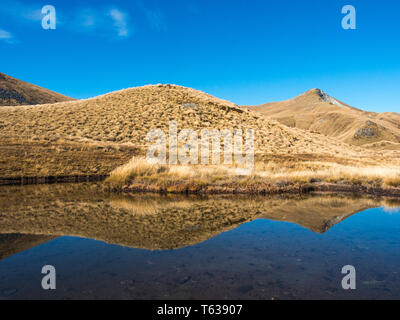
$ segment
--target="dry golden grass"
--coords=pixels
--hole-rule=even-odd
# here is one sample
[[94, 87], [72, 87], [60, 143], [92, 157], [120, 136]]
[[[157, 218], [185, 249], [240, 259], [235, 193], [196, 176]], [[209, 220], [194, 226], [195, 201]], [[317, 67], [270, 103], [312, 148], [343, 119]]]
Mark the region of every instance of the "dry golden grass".
[[331, 154], [336, 155], [344, 151], [350, 156], [358, 156], [357, 151], [362, 152], [362, 149], [350, 148], [346, 145], [320, 135], [314, 135], [298, 130], [285, 127], [274, 121], [266, 120], [254, 113], [246, 111], [231, 103], [192, 89], [172, 85], [148, 86], [124, 90], [87, 100], [30, 107], [5, 107], [0, 110], [0, 137], [8, 137], [33, 141], [57, 142], [61, 141], [88, 144], [128, 144], [145, 148], [150, 144], [145, 141], [146, 135], [150, 130], [158, 128], [168, 133], [170, 121], [176, 121], [179, 129], [193, 129], [199, 131], [206, 128], [219, 129], [255, 129], [257, 151], [263, 153], [274, 153], [291, 154], [306, 153]]
[[36, 141], [8, 139], [0, 139], [0, 178], [40, 177], [61, 176], [88, 175], [106, 175], [115, 168], [129, 161], [132, 156], [138, 152], [137, 148], [130, 146], [110, 146], [104, 147], [93, 144], [87, 144], [67, 142], [58, 142], [52, 143], [44, 141]]
[[349, 106], [339, 101], [338, 104], [333, 104], [321, 97], [322, 93], [317, 89], [313, 89], [291, 100], [280, 102], [268, 103], [264, 105], [248, 107], [249, 109], [264, 115], [268, 118], [277, 120], [285, 125], [323, 134], [353, 145], [367, 147], [376, 150], [400, 150], [400, 114], [394, 113], [376, 113], [363, 111]]
[[222, 179], [234, 176], [236, 172], [234, 167], [209, 165], [205, 166], [179, 165], [175, 165], [171, 166], [167, 165], [152, 164], [143, 158], [133, 158], [126, 164], [113, 170], [106, 182], [116, 185], [124, 185], [134, 180], [142, 179], [156, 182], [160, 180], [164, 180], [164, 183], [171, 182], [177, 182], [190, 181], [194, 180], [198, 182], [203, 180], [206, 181]]
[[112, 189], [151, 189], [151, 185], [159, 187], [159, 191], [168, 192], [199, 192], [207, 187], [211, 190], [228, 187], [228, 192], [237, 192], [243, 189], [251, 191], [258, 190], [272, 189], [316, 183], [330, 183], [381, 188], [400, 187], [400, 167], [363, 167], [347, 166], [333, 163], [313, 162], [302, 162], [295, 166], [285, 166], [280, 162], [258, 163], [250, 176], [237, 175], [236, 166], [226, 166], [220, 165], [216, 166], [164, 165], [154, 165], [141, 158], [134, 158], [128, 163], [114, 170], [105, 183]]
[[394, 175], [390, 176], [386, 176], [384, 180], [384, 184], [388, 186], [395, 187], [400, 187], [400, 176], [398, 172]]
[[[244, 110], [232, 103], [189, 88], [172, 85], [151, 85], [115, 92], [91, 99], [35, 106], [0, 107], [0, 148], [2, 155], [0, 162], [0, 178], [12, 177], [107, 174], [116, 169], [109, 180], [116, 186], [128, 185], [132, 180], [142, 181], [147, 185], [160, 185], [175, 191], [177, 183], [186, 184], [181, 188], [194, 187], [212, 185], [236, 184], [243, 189], [254, 184], [269, 184], [276, 181], [286, 181], [301, 183], [317, 179], [324, 181], [345, 179], [354, 181], [361, 179], [361, 183], [386, 179], [380, 185], [395, 186], [400, 159], [395, 151], [376, 151], [350, 145], [322, 135], [288, 127], [250, 111]], [[178, 122], [178, 130], [193, 129], [200, 135], [201, 129], [255, 129], [256, 172], [250, 177], [234, 176], [235, 168], [220, 166], [177, 167], [149, 166], [140, 160], [151, 143], [146, 141], [146, 135], [150, 130], [158, 128], [168, 134], [170, 121]], [[374, 178], [369, 174], [371, 167], [388, 169]], [[134, 155], [136, 160], [126, 165]]]
[[[273, 164], [263, 165], [258, 167], [258, 174], [264, 177], [274, 180], [279, 180], [284, 179], [311, 182], [312, 180], [316, 181], [335, 182], [343, 182], [343, 181], [355, 184], [362, 183], [360, 182], [371, 184], [377, 183], [378, 185], [399, 186], [394, 184], [400, 177], [400, 167], [380, 167], [376, 166], [364, 167], [346, 166], [338, 164], [332, 164], [315, 162], [313, 163], [302, 163], [299, 167], [293, 168], [286, 168], [278, 164]], [[392, 185], [389, 181], [393, 181]]]

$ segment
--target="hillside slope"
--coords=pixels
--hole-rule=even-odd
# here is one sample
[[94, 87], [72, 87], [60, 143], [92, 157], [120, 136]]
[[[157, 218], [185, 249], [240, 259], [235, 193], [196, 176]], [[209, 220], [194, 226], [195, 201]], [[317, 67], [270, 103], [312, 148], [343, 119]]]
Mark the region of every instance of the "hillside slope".
[[350, 155], [357, 155], [357, 148], [351, 148], [345, 144], [323, 136], [286, 127], [273, 120], [266, 119], [253, 112], [245, 110], [230, 102], [216, 98], [197, 90], [173, 85], [151, 85], [142, 87], [122, 90], [91, 99], [72, 102], [42, 105], [38, 106], [6, 107], [0, 109], [1, 122], [0, 136], [8, 136], [46, 142], [65, 141], [90, 144], [127, 144], [145, 148], [152, 143], [146, 143], [146, 136], [149, 131], [156, 128], [168, 133], [171, 120], [178, 123], [178, 130], [187, 129], [193, 129], [199, 131], [206, 128], [219, 129], [256, 129], [256, 151], [281, 154], [292, 153], [325, 153], [333, 155], [344, 150]]
[[40, 87], [17, 79], [11, 77], [0, 72], [0, 106], [34, 105], [48, 103], [53, 103], [74, 100], [74, 99], [68, 97], [60, 94]]
[[315, 160], [321, 155], [332, 157], [342, 157], [344, 153], [347, 158], [360, 159], [362, 151], [321, 135], [313, 134], [300, 130], [286, 127], [273, 120], [268, 120], [257, 114], [240, 108], [234, 104], [193, 89], [172, 85], [151, 85], [115, 92], [91, 99], [34, 106], [4, 107], [0, 108], [0, 147], [3, 156], [0, 165], [0, 177], [11, 176], [38, 176], [109, 173], [113, 168], [126, 162], [134, 155], [143, 154], [151, 142], [146, 142], [146, 135], [150, 130], [158, 128], [168, 134], [170, 121], [176, 121], [179, 129], [194, 129], [199, 133], [203, 128], [224, 129], [255, 129], [256, 133], [255, 143], [257, 155], [281, 155], [290, 156], [315, 154]]
[[331, 97], [319, 89], [313, 89], [293, 99], [286, 101], [269, 103], [258, 106], [251, 106], [247, 108], [263, 115], [268, 118], [277, 120], [282, 123], [290, 127], [294, 127], [304, 129], [313, 132], [317, 132], [352, 145], [374, 148], [375, 149], [400, 149], [400, 114], [394, 113], [381, 113], [381, 114], [359, 110]]
[[[38, 178], [45, 177], [70, 177], [91, 178], [113, 173], [111, 182], [114, 189], [128, 184], [135, 190], [165, 192], [187, 192], [188, 188], [196, 192], [248, 192], [252, 193], [294, 191], [310, 182], [341, 182], [352, 181], [356, 184], [367, 183], [372, 186], [399, 185], [399, 158], [395, 151], [378, 152], [347, 144], [321, 134], [313, 133], [297, 128], [291, 128], [224, 100], [219, 99], [197, 90], [174, 85], [150, 85], [141, 87], [122, 90], [91, 99], [34, 106], [0, 107], [0, 184], [13, 178], [16, 183], [25, 183], [20, 177]], [[252, 178], [234, 174], [235, 169], [224, 166], [186, 166], [156, 169], [142, 159], [154, 141], [146, 141], [149, 130], [160, 129], [168, 136], [171, 120], [177, 123], [179, 132], [184, 129], [194, 129], [200, 138], [202, 129], [227, 129], [232, 132], [236, 129], [255, 129], [255, 170]], [[133, 179], [136, 173], [141, 179]]]

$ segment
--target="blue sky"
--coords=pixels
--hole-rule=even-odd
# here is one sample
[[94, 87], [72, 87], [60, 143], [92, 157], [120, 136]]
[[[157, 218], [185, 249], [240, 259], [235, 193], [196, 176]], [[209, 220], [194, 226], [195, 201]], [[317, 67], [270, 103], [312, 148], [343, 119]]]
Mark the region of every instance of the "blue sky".
[[[0, 71], [15, 77], [76, 98], [87, 98], [119, 89], [148, 84], [171, 83], [192, 87], [239, 104], [255, 104], [288, 99], [317, 86], [340, 100], [357, 107], [378, 112], [391, 111], [400, 112], [400, 2], [396, 0], [367, 1], [363, 0], [282, 0], [278, 1], [260, 0], [137, 0], [57, 1], [19, 1], [2, 0], [0, 6]], [[41, 7], [52, 4], [57, 10], [57, 30], [43, 30], [41, 24]], [[342, 7], [347, 4], [354, 5], [357, 13], [357, 30], [345, 30], [341, 27]]]

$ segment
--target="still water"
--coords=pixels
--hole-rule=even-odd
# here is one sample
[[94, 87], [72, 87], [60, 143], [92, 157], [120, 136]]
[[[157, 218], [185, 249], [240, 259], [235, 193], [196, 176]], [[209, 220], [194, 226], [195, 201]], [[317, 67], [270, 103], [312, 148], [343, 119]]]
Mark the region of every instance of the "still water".
[[[128, 196], [108, 194], [95, 184], [0, 187], [0, 299], [268, 299], [400, 299], [400, 200], [323, 195], [279, 197], [218, 196], [198, 197], [145, 195], [141, 194]], [[42, 268], [45, 264], [56, 267], [57, 290], [46, 291], [41, 288]], [[357, 290], [343, 290], [341, 269], [346, 265], [353, 265], [356, 269]]]

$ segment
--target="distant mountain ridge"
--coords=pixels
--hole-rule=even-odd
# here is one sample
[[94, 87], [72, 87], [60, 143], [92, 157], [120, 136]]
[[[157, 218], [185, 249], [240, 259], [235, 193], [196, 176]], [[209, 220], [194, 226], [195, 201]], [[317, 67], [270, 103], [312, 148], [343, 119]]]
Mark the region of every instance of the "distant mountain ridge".
[[53, 103], [69, 101], [74, 99], [52, 91], [14, 78], [0, 72], [0, 106], [7, 106], [30, 105], [46, 104]]
[[261, 114], [267, 118], [276, 120], [289, 127], [294, 127], [326, 135], [337, 139], [348, 144], [377, 149], [400, 149], [400, 114], [394, 113], [381, 113], [369, 112], [358, 109], [340, 101], [324, 92], [320, 89], [312, 89], [301, 95], [287, 101], [267, 103], [259, 106], [247, 106], [246, 108]]

